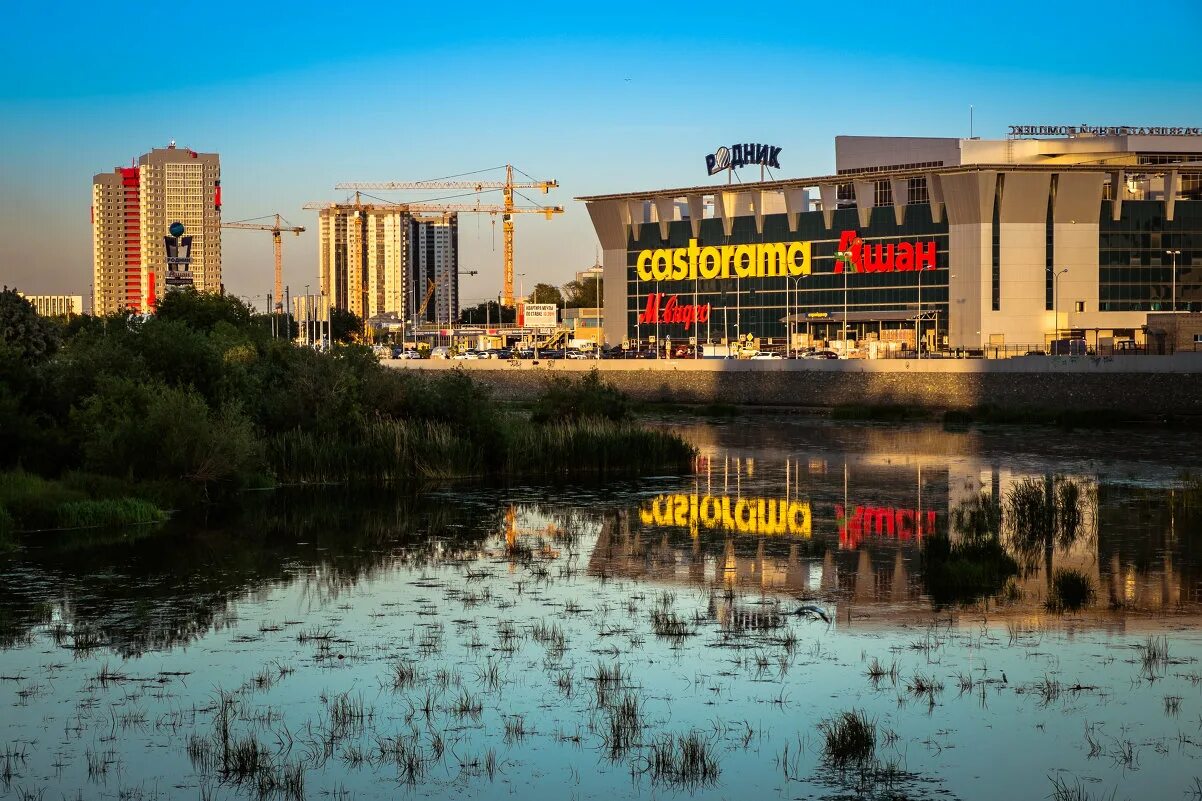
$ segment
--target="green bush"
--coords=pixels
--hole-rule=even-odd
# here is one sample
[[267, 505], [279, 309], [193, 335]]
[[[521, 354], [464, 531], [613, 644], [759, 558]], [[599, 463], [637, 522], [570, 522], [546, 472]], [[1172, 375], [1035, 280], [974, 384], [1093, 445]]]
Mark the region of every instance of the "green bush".
[[598, 370], [594, 367], [588, 374], [577, 379], [557, 375], [549, 378], [543, 392], [535, 401], [532, 417], [535, 422], [572, 422], [586, 418], [603, 418], [616, 421], [628, 419], [630, 415], [630, 402], [628, 397], [614, 386], [601, 378]]

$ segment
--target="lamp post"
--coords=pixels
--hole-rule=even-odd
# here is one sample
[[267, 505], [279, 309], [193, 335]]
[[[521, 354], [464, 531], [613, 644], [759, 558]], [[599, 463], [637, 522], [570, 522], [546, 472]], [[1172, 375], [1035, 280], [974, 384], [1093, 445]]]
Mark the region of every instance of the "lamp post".
[[1171, 255], [1172, 269], [1172, 282], [1171, 311], [1176, 312], [1176, 307], [1177, 261], [1177, 257], [1181, 254], [1181, 250], [1166, 250], [1166, 255]]
[[601, 289], [601, 270], [595, 271], [595, 305], [597, 313], [595, 320], [597, 327], [595, 357], [598, 361], [601, 357], [601, 329], [602, 315], [601, 310], [602, 306], [600, 293]]
[[922, 269], [920, 268], [918, 272], [918, 291], [917, 298], [918, 312], [916, 316], [916, 359], [922, 359], [921, 338], [922, 302]]
[[[655, 321], [656, 343], [655, 347], [656, 353], [655, 359], [660, 359], [660, 347], [659, 324], [660, 315], [657, 308], [656, 320]], [[656, 295], [657, 305], [661, 298], [659, 290], [659, 282], [657, 279], [656, 284]]]
[[1060, 331], [1059, 326], [1058, 306], [1059, 298], [1058, 284], [1060, 276], [1068, 272], [1068, 267], [1055, 272], [1054, 268], [1048, 268], [1048, 270], [1053, 272], [1054, 280], [1054, 319], [1055, 327], [1054, 342], [1060, 338], [1059, 335]]
[[[799, 288], [800, 282], [805, 276], [801, 275], [788, 279], [793, 285], [791, 304], [787, 302], [787, 306], [791, 308], [793, 314], [799, 316], [800, 312], [800, 305]], [[791, 352], [795, 357], [797, 354], [797, 349], [794, 345], [794, 329], [795, 321], [790, 320], [788, 329], [789, 341], [789, 347], [786, 352]]]

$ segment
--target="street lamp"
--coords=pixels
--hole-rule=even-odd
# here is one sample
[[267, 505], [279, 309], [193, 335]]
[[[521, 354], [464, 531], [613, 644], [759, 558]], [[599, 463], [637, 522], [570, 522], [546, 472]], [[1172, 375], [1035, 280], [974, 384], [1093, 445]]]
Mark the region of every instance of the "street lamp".
[[1068, 267], [1055, 272], [1054, 268], [1048, 267], [1048, 271], [1053, 273], [1054, 279], [1054, 316], [1055, 330], [1054, 341], [1059, 339], [1060, 330], [1059, 327], [1058, 304], [1059, 298], [1058, 284], [1060, 276], [1068, 272]]
[[1171, 297], [1172, 311], [1176, 313], [1176, 288], [1177, 266], [1177, 257], [1181, 254], [1181, 250], [1166, 250], [1166, 255], [1171, 255], [1172, 265], [1172, 295]]
[[[793, 283], [792, 302], [790, 305], [790, 298], [787, 298], [787, 309], [792, 308], [794, 314], [799, 316], [800, 312], [799, 284], [804, 275], [787, 279]], [[788, 333], [789, 339], [789, 346], [786, 351], [791, 352], [795, 357], [797, 354], [796, 348], [793, 344], [794, 340], [794, 334], [793, 321], [789, 321]]]

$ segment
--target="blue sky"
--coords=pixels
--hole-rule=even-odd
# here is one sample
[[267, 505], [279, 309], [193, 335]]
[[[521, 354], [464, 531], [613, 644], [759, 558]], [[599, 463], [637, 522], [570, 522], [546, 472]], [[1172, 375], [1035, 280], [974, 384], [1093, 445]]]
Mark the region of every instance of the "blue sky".
[[[594, 260], [596, 240], [577, 195], [709, 183], [703, 157], [719, 145], [753, 140], [780, 145], [783, 176], [823, 174], [833, 168], [833, 139], [836, 134], [967, 135], [969, 104], [975, 105], [976, 134], [1003, 137], [1009, 124], [1103, 124], [1202, 125], [1202, 71], [1193, 42], [1202, 26], [1202, 2], [1163, 2], [1141, 15], [1132, 3], [798, 3], [432, 4], [232, 3], [62, 3], [51, 13], [30, 3], [7, 7], [0, 38], [0, 282], [31, 292], [87, 294], [92, 262], [88, 216], [91, 177], [167, 141], [221, 155], [226, 221], [280, 212], [296, 224], [315, 227], [315, 213], [300, 210], [305, 201], [337, 199], [338, 180], [422, 180], [511, 162], [533, 176], [558, 178], [562, 187], [549, 200], [569, 207], [561, 219], [517, 218], [517, 259], [527, 287], [540, 280], [562, 283]], [[270, 237], [226, 230], [223, 271], [229, 292], [259, 297], [271, 289]], [[482, 272], [461, 284], [464, 303], [495, 295], [500, 285], [500, 242], [487, 218], [461, 218], [462, 265]], [[308, 234], [285, 240], [286, 282], [297, 288], [316, 279], [316, 241]]]

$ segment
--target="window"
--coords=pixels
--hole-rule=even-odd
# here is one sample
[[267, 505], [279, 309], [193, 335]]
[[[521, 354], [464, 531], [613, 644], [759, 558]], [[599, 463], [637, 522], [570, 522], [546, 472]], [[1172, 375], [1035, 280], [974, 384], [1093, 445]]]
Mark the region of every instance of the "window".
[[992, 219], [992, 263], [991, 288], [992, 302], [991, 307], [993, 311], [1000, 311], [1000, 207], [1003, 188], [1004, 175], [998, 175], [995, 190]]

